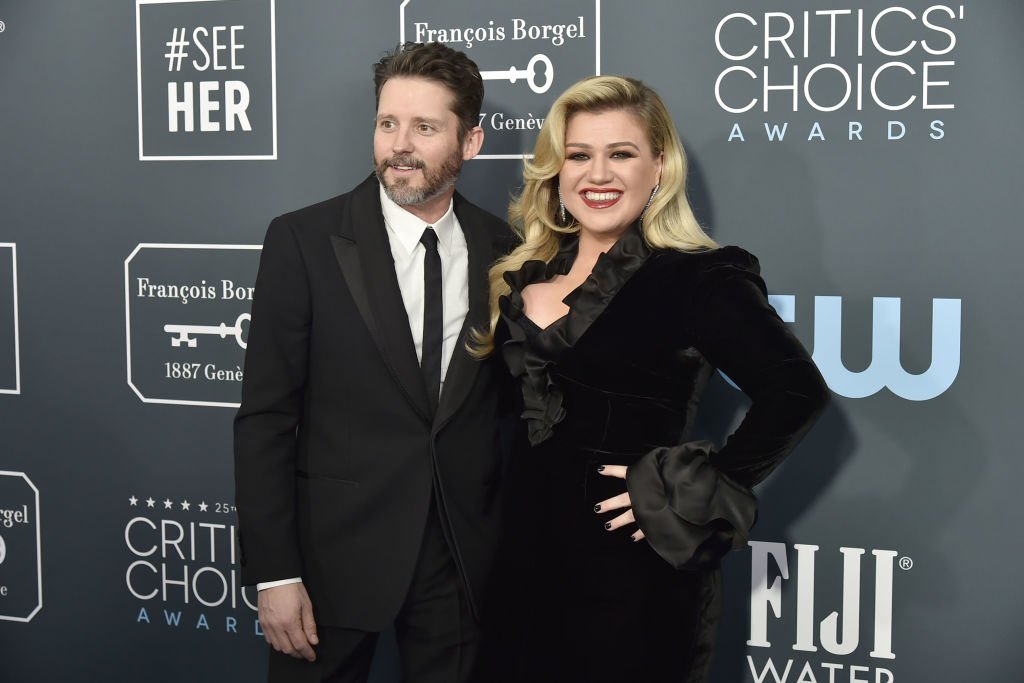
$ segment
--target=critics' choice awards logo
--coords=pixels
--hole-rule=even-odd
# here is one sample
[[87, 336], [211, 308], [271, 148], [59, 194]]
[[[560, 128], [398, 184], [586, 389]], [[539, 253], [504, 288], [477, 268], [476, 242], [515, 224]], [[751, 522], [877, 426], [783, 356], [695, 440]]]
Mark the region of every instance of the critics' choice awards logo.
[[20, 365], [18, 315], [18, 294], [16, 252], [16, 245], [12, 243], [0, 243], [0, 394], [20, 394]]
[[139, 244], [125, 261], [126, 333], [128, 384], [143, 402], [230, 407], [238, 407], [250, 318], [250, 308], [261, 247], [257, 245], [207, 245]]
[[124, 541], [126, 553], [125, 587], [137, 604], [131, 618], [140, 625], [232, 634], [246, 633], [263, 636], [257, 618], [256, 591], [254, 587], [243, 588], [240, 583], [234, 505], [224, 502], [182, 497], [139, 497], [133, 494], [126, 500], [128, 517], [124, 527]]
[[[914, 401], [926, 401], [941, 395], [952, 385], [959, 372], [961, 353], [961, 299], [933, 299], [930, 354], [931, 363], [925, 371], [915, 374], [906, 370], [901, 359], [902, 341], [901, 325], [902, 309], [901, 298], [876, 296], [872, 301], [871, 327], [858, 323], [848, 335], [847, 342], [863, 344], [870, 340], [871, 357], [867, 366], [860, 370], [851, 370], [843, 360], [843, 325], [842, 296], [815, 296], [814, 302], [813, 342], [807, 346], [813, 349], [812, 358], [832, 391], [847, 398], [862, 398], [873, 395], [885, 388], [901, 398]], [[784, 322], [796, 322], [796, 297], [792, 295], [770, 295], [768, 299]]]
[[275, 0], [136, 0], [139, 140], [140, 160], [249, 159], [276, 159]]
[[799, 140], [804, 141], [922, 140], [942, 140], [946, 135], [947, 114], [955, 109], [958, 33], [965, 19], [964, 5], [912, 3], [882, 7], [786, 11], [735, 12], [722, 16], [714, 30], [714, 44], [722, 64], [714, 84], [714, 97], [720, 109], [735, 117], [727, 136], [730, 142]]
[[[913, 569], [913, 560], [892, 550], [845, 547], [820, 553], [818, 545], [751, 541], [750, 625], [747, 662], [751, 678], [755, 683], [808, 683], [848, 681], [852, 683], [894, 683], [893, 607], [894, 581], [898, 572]], [[839, 610], [828, 611], [832, 605], [840, 606]]]
[[0, 620], [28, 622], [42, 609], [41, 551], [39, 517], [39, 491], [24, 472], [0, 471]]
[[444, 43], [467, 54], [478, 66], [485, 81], [485, 99], [479, 122], [486, 132], [483, 151], [477, 158], [522, 158], [533, 148], [535, 137], [554, 98], [571, 84], [584, 77], [600, 73], [600, 0], [568, 0], [560, 2], [525, 0], [514, 3], [468, 3], [451, 0], [402, 0], [399, 11], [400, 41]]

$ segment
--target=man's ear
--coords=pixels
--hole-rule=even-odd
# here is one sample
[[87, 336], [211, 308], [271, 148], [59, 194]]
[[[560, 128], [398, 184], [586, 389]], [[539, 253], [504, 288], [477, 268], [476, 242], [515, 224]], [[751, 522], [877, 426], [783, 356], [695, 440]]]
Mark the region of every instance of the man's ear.
[[484, 139], [484, 132], [481, 126], [476, 126], [468, 131], [462, 143], [463, 150], [463, 159], [468, 160], [474, 158], [480, 151], [482, 147]]

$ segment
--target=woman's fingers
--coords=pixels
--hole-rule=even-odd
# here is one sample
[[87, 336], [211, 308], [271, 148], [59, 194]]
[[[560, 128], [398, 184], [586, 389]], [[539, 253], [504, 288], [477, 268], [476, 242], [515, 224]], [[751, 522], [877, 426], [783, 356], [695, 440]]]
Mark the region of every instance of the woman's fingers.
[[605, 523], [605, 529], [609, 531], [615, 530], [625, 525], [634, 523], [635, 519], [631, 509]]
[[[621, 494], [600, 502], [594, 506], [594, 513], [602, 513], [627, 508], [625, 512], [605, 522], [604, 528], [609, 531], [613, 531], [627, 525], [634, 524], [635, 520], [631, 507], [631, 501], [628, 492]], [[598, 468], [600, 475], [625, 479], [628, 467], [621, 465], [603, 465]], [[645, 536], [642, 530], [638, 529], [629, 537], [634, 541], [644, 540]]]
[[601, 513], [623, 508], [631, 507], [631, 501], [628, 492], [627, 492], [600, 502], [594, 506], [594, 513]]
[[624, 479], [626, 478], [627, 466], [619, 465], [603, 465], [598, 467], [598, 471], [601, 475]]

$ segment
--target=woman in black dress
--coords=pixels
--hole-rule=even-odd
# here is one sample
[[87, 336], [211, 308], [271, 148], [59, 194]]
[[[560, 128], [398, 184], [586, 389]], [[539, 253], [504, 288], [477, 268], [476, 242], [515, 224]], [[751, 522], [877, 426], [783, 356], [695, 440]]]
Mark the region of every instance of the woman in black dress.
[[[491, 270], [493, 328], [478, 338], [480, 354], [500, 353], [514, 378], [524, 430], [506, 473], [507, 524], [500, 561], [500, 601], [490, 623], [497, 626], [500, 670], [487, 678], [523, 682], [553, 681], [680, 682], [706, 680], [719, 608], [719, 558], [729, 549], [744, 547], [757, 510], [752, 487], [766, 477], [805, 433], [827, 402], [828, 392], [814, 364], [768, 303], [756, 258], [738, 247], [718, 247], [696, 223], [685, 195], [686, 162], [682, 146], [664, 104], [653, 90], [634, 79], [600, 76], [582, 80], [560, 96], [549, 113], [525, 171], [524, 188], [509, 213], [523, 243]], [[703, 386], [715, 367], [727, 374], [753, 401], [744, 419], [722, 448], [686, 440]]]

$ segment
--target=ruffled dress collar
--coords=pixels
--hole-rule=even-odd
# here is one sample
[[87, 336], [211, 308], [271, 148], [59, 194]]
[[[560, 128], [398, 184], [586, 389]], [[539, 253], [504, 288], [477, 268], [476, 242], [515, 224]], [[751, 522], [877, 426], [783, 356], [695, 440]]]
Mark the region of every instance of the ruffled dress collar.
[[527, 422], [529, 442], [534, 446], [551, 437], [555, 426], [565, 418], [562, 390], [551, 378], [551, 370], [565, 354], [572, 349], [627, 282], [644, 264], [653, 252], [644, 240], [638, 222], [624, 232], [611, 248], [599, 256], [590, 274], [582, 284], [562, 300], [570, 309], [564, 317], [541, 329], [525, 316], [522, 292], [528, 285], [568, 273], [578, 254], [579, 237], [576, 233], [563, 237], [557, 255], [549, 262], [534, 260], [525, 262], [519, 270], [505, 272], [504, 278], [511, 291], [499, 300], [499, 311], [511, 334], [502, 346], [503, 357], [512, 374], [521, 380], [524, 402], [522, 417]]

